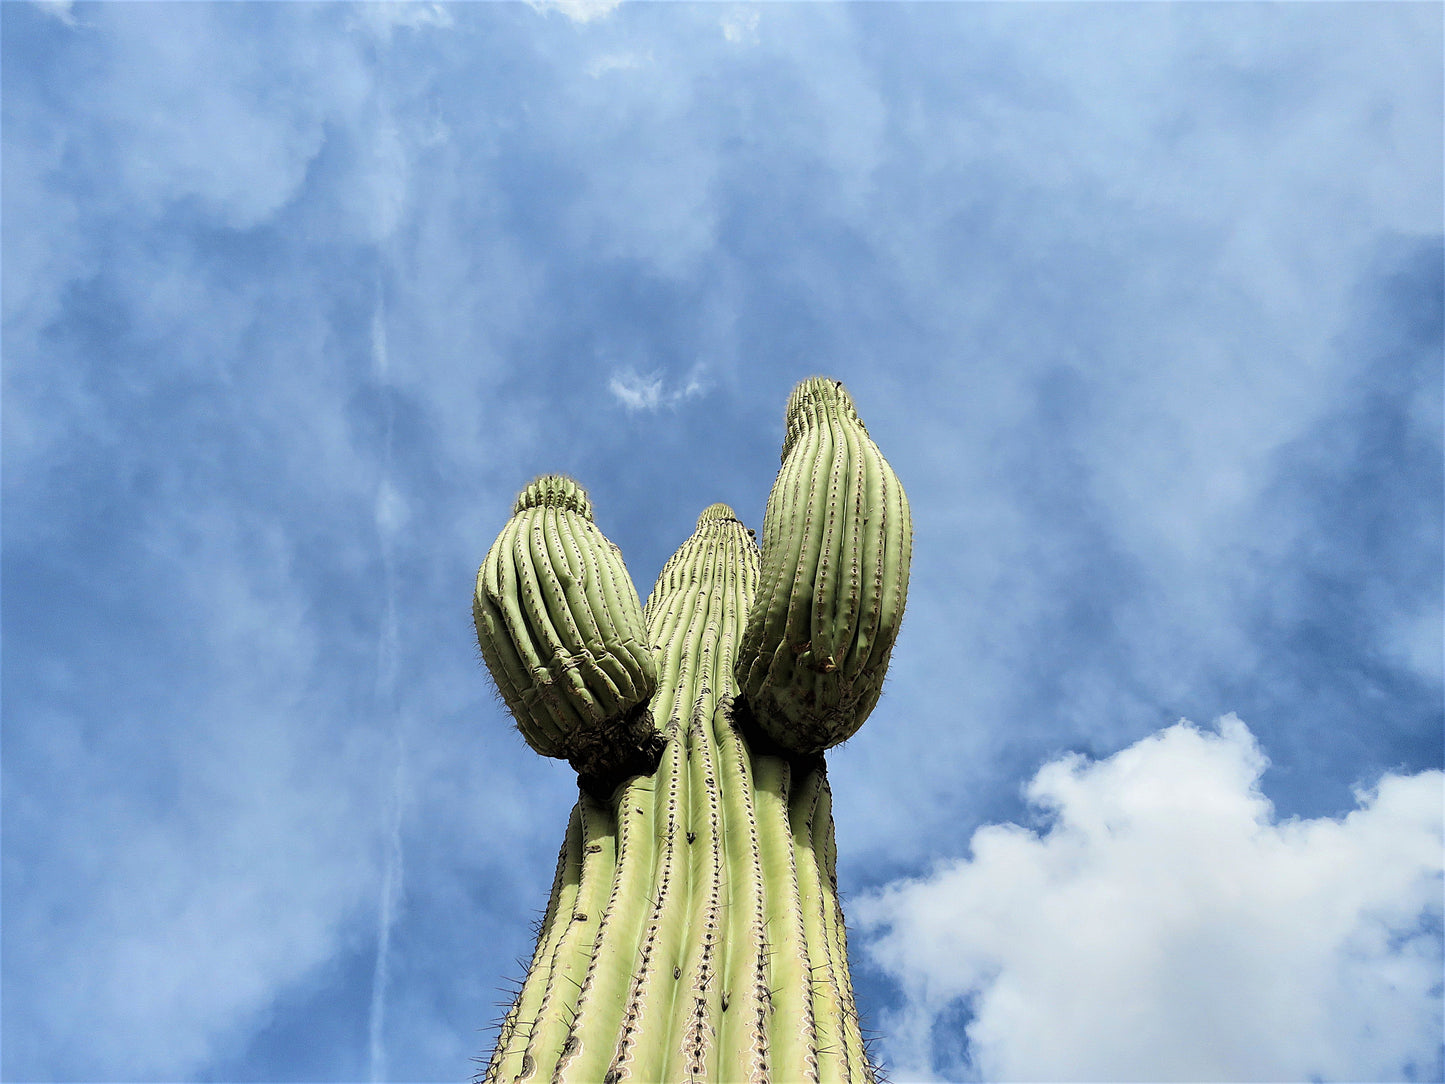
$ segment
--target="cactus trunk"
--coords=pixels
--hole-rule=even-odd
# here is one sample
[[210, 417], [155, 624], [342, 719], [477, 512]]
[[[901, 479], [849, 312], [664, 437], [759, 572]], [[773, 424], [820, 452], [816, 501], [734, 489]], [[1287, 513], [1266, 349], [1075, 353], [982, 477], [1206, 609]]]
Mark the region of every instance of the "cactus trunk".
[[[854, 732], [875, 701], [906, 591], [908, 522], [901, 488], [861, 427], [840, 385], [818, 381], [830, 391], [819, 411], [830, 434], [823, 442], [796, 442], [790, 406], [789, 441], [810, 458], [779, 478], [831, 473], [857, 479], [856, 496], [834, 515], [847, 529], [789, 532], [789, 488], [819, 500], [810, 484], [775, 486], [766, 520], [792, 557], [763, 552], [727, 505], [713, 505], [662, 570], [640, 618], [654, 659], [639, 658], [628, 631], [635, 605], [622, 590], [609, 592], [610, 620], [568, 616], [582, 589], [541, 591], [532, 618], [505, 620], [528, 583], [569, 582], [551, 569], [567, 557], [540, 527], [528, 552], [511, 524], [478, 576], [477, 635], [504, 695], [538, 752], [571, 757], [583, 779], [529, 970], [481, 1079], [486, 1082], [869, 1081], [876, 1075], [865, 1050], [848, 971], [845, 927], [837, 894], [831, 797], [821, 748]], [[801, 681], [788, 666], [775, 697], [766, 652], [791, 662], [826, 642], [830, 660], [849, 656], [848, 636], [873, 639], [843, 683], [857, 681], [860, 694], [839, 696], [834, 678], [815, 696], [812, 669]], [[566, 484], [544, 480], [525, 491], [516, 513], [550, 524], [563, 513], [537, 513], [537, 494], [567, 494], [574, 537], [591, 540], [599, 558], [571, 562], [576, 569], [621, 567], [621, 559], [590, 523], [590, 509]], [[823, 587], [829, 603], [807, 601], [813, 579], [796, 568], [853, 568], [851, 601], [832, 575]], [[748, 626], [763, 572], [777, 565], [772, 621]], [[595, 748], [580, 733], [600, 734], [628, 748], [609, 765], [589, 751], [584, 765], [571, 750]], [[606, 698], [585, 690], [583, 677], [624, 671], [614, 652], [625, 662], [629, 680], [608, 682]], [[888, 522], [853, 511], [893, 486]], [[751, 673], [760, 715], [741, 698], [738, 681]], [[530, 720], [549, 704], [549, 727], [541, 738]], [[838, 608], [874, 617], [838, 623], [831, 614]], [[575, 628], [622, 630], [610, 635], [557, 634]], [[619, 686], [652, 692], [651, 700], [617, 695]], [[656, 730], [651, 744], [636, 737], [643, 719]], [[526, 649], [505, 643], [520, 634], [539, 642]], [[564, 713], [562, 700], [593, 709]], [[771, 625], [785, 642], [769, 642]]]

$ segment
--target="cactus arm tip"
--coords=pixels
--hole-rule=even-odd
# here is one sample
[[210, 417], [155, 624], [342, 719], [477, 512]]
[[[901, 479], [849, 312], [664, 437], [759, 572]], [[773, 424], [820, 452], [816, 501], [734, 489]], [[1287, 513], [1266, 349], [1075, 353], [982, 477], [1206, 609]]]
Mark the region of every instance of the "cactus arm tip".
[[514, 517], [528, 509], [538, 507], [550, 507], [570, 510], [590, 522], [593, 518], [592, 504], [585, 489], [579, 482], [564, 474], [547, 474], [534, 479], [518, 495], [511, 510]]

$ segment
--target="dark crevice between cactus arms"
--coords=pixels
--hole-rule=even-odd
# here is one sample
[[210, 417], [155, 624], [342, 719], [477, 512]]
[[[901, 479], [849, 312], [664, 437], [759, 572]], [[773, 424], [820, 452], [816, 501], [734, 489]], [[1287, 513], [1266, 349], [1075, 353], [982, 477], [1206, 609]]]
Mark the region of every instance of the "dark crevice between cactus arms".
[[483, 657], [524, 738], [541, 754], [570, 760], [581, 783], [530, 966], [479, 1080], [487, 1082], [872, 1081], [878, 1072], [867, 1056], [849, 974], [824, 750], [853, 735], [876, 704], [906, 599], [912, 533], [907, 500], [840, 383], [816, 377], [799, 385], [789, 400], [782, 466], [767, 503], [761, 547], [726, 504], [704, 509], [695, 532], [666, 563], [644, 608], [618, 551], [595, 527], [587, 494], [571, 479], [549, 475], [528, 485], [478, 574], [473, 613]]

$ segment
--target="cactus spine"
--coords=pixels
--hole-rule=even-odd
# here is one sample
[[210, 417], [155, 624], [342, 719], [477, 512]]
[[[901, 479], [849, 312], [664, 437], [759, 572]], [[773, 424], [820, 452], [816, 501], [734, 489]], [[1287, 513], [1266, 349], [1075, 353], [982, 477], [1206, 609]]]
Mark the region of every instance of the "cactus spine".
[[592, 523], [585, 493], [572, 481], [552, 475], [528, 486], [478, 575], [474, 614], [483, 655], [524, 736], [539, 753], [571, 759], [582, 783], [529, 969], [481, 1079], [486, 1082], [867, 1081], [875, 1078], [858, 1025], [836, 884], [836, 850], [823, 749], [853, 734], [876, 702], [905, 599], [911, 528], [902, 488], [868, 436], [841, 384], [817, 378], [800, 384], [790, 401], [782, 468], [767, 505], [762, 551], [726, 504], [705, 509], [694, 533], [665, 564], [642, 613], [620, 557]]

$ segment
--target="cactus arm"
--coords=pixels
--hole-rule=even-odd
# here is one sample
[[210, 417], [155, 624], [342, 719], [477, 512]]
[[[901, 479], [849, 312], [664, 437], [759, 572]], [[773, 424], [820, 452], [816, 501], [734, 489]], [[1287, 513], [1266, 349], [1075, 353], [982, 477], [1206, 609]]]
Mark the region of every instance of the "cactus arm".
[[823, 492], [817, 514], [822, 521], [816, 571], [809, 581], [805, 580], [798, 586], [810, 587], [812, 610], [799, 615], [806, 618], [806, 637], [811, 646], [810, 657], [817, 666], [837, 668], [837, 645], [846, 645], [849, 639], [846, 618], [838, 612], [851, 607], [852, 599], [848, 598], [845, 575], [852, 553], [846, 536], [848, 523], [856, 521], [848, 504], [846, 490], [858, 466], [844, 427], [828, 417], [817, 429], [827, 433], [833, 449], [828, 470], [818, 470], [818, 488]]
[[690, 731], [689, 782], [693, 798], [689, 845], [693, 853], [691, 871], [695, 904], [690, 926], [684, 971], [688, 1021], [680, 1046], [674, 1046], [663, 1079], [714, 1079], [719, 1065], [737, 1073], [739, 1062], [720, 1059], [720, 1043], [713, 1040], [722, 1011], [725, 975], [721, 943], [725, 909], [732, 910], [732, 877], [751, 857], [741, 845], [746, 841], [746, 818], [739, 822], [729, 816], [720, 733], [731, 732], [730, 720], [719, 708], [733, 700], [735, 645], [746, 609], [747, 581], [756, 566], [756, 549], [726, 506], [715, 506], [706, 538], [702, 558], [710, 578], [705, 623], [699, 643], [700, 657], [698, 691]]
[[877, 702], [905, 602], [911, 543], [911, 521], [902, 487], [859, 419], [849, 396], [839, 383], [817, 377], [799, 384], [790, 400], [783, 463], [769, 497], [764, 527], [761, 587], [737, 662], [737, 677], [760, 732], [782, 748], [803, 755], [816, 754], [854, 734]]
[[835, 435], [846, 447], [847, 457], [836, 457], [835, 467], [844, 473], [841, 486], [836, 487], [834, 501], [829, 504], [830, 524], [838, 539], [837, 547], [828, 547], [836, 553], [837, 572], [833, 597], [826, 600], [821, 591], [817, 593], [818, 603], [814, 619], [814, 637], [824, 643], [827, 656], [835, 659], [839, 668], [847, 666], [847, 650], [856, 639], [864, 599], [861, 582], [862, 557], [866, 544], [865, 505], [869, 459], [862, 449], [858, 427], [837, 424]]
[[827, 426], [815, 426], [808, 431], [802, 445], [803, 453], [784, 467], [796, 476], [795, 489], [799, 497], [775, 510], [774, 519], [780, 521], [776, 531], [788, 535], [787, 556], [779, 581], [780, 593], [774, 604], [782, 623], [782, 644], [794, 655], [810, 652], [813, 615], [809, 606], [794, 603], [812, 596], [820, 560], [825, 561], [822, 543], [827, 514], [828, 475], [826, 471], [810, 469], [813, 462], [826, 462], [832, 459], [832, 435]]
[[705, 670], [711, 649], [712, 601], [725, 569], [716, 569], [714, 528], [704, 516], [696, 532], [665, 565], [648, 603], [653, 638], [665, 632], [669, 650], [663, 664], [662, 692], [657, 699], [659, 716], [666, 712], [671, 767], [676, 765], [663, 830], [669, 852], [669, 864], [664, 876], [671, 895], [659, 910], [654, 946], [658, 964], [638, 993], [645, 1008], [634, 1048], [636, 1063], [628, 1066], [632, 1078], [643, 1081], [670, 1079], [669, 1072], [684, 1056], [688, 1027], [697, 1005], [701, 961], [688, 950], [705, 928], [714, 871], [709, 869], [708, 848], [715, 846], [715, 830], [708, 818], [704, 760], [707, 755], [707, 734], [697, 725], [706, 705], [708, 680]]
[[626, 1012], [631, 1028], [623, 1037], [605, 1079], [657, 1080], [668, 1036], [676, 991], [680, 979], [679, 948], [685, 935], [689, 879], [685, 856], [686, 744], [681, 715], [692, 654], [690, 619], [698, 608], [700, 584], [680, 567], [686, 544], [663, 569], [643, 611], [651, 639], [665, 648], [659, 663], [659, 687], [653, 709], [655, 718], [665, 720], [663, 731], [668, 740], [658, 778], [667, 788], [654, 806], [654, 834], [660, 845], [652, 908]]
[[546, 531], [538, 520], [544, 517], [533, 515], [515, 537], [513, 558], [522, 595], [523, 609], [532, 641], [544, 650], [538, 652], [545, 673], [538, 676], [539, 681], [557, 691], [552, 698], [568, 732], [573, 734], [587, 722], [603, 719], [602, 709], [571, 661], [581, 646], [581, 637], [567, 607], [565, 595], [558, 580], [546, 558]]
[[585, 492], [573, 481], [556, 475], [540, 478], [525, 489], [479, 571], [473, 606], [480, 649], [522, 734], [539, 754], [570, 759], [593, 794], [607, 794], [623, 779], [656, 766], [657, 743], [646, 709], [656, 686], [656, 663], [646, 644], [637, 594], [618, 552], [594, 524]]
[[[521, 578], [513, 555], [519, 529], [515, 519], [504, 528], [484, 566], [487, 576], [485, 600], [500, 619], [500, 628], [488, 624], [486, 630], [496, 637], [489, 643], [479, 622], [479, 639], [483, 646], [484, 656], [513, 654], [521, 666], [515, 672], [504, 667], [516, 691], [517, 702], [509, 701], [520, 730], [533, 748], [544, 755], [561, 756], [568, 722], [557, 715], [550, 686], [538, 679], [546, 672], [528, 621], [524, 615], [520, 594], [512, 587]], [[506, 689], [499, 680], [499, 690], [506, 697]], [[499, 665], [493, 664], [489, 667], [495, 675]], [[483, 604], [479, 591], [478, 604]]]
[[887, 526], [892, 525], [892, 513], [888, 506], [889, 488], [878, 463], [870, 459], [865, 464], [864, 502], [860, 518], [860, 533], [861, 575], [864, 583], [872, 588], [866, 596], [853, 647], [848, 656], [848, 664], [855, 670], [865, 667], [872, 657], [873, 646], [880, 641], [879, 624], [883, 617], [883, 586], [888, 573], [885, 563], [887, 551], [887, 527], [882, 531], [877, 529], [878, 524], [888, 520]]
[[574, 691], [568, 702], [577, 704], [590, 722], [598, 722], [626, 711], [626, 696], [614, 680], [611, 671], [620, 669], [619, 661], [607, 652], [599, 620], [605, 620], [606, 610], [596, 611], [588, 602], [569, 563], [574, 539], [554, 508], [544, 508], [539, 522], [533, 526], [534, 548], [546, 554], [547, 560], [536, 565], [536, 572], [547, 600], [546, 616], [556, 633], [559, 650], [554, 666], [563, 673]]
[[555, 733], [559, 748], [565, 750], [566, 737], [575, 731], [581, 723], [577, 708], [566, 699], [564, 690], [559, 690], [552, 671], [557, 635], [546, 615], [545, 607], [539, 598], [541, 591], [529, 552], [530, 532], [528, 524], [519, 523], [510, 534], [507, 550], [499, 567], [508, 571], [514, 579], [515, 589], [507, 592], [508, 630], [531, 669], [532, 702], [540, 708], [536, 715], [543, 726], [549, 725]]
[[591, 571], [585, 568], [583, 550], [565, 517], [559, 515], [555, 509], [548, 508], [544, 510], [543, 523], [550, 572], [560, 587], [563, 596], [555, 622], [560, 626], [564, 621], [576, 638], [566, 644], [585, 678], [583, 689], [592, 691], [597, 703], [598, 718], [603, 719], [621, 714], [645, 694], [637, 688], [622, 661], [606, 645], [620, 643], [626, 634], [610, 622], [611, 610], [605, 606], [595, 606], [587, 596], [585, 585]]
[[[589, 560], [588, 575], [585, 580], [588, 602], [594, 610], [621, 617], [613, 631], [615, 642], [632, 662], [632, 672], [646, 672], [656, 666], [645, 633], [645, 626], [636, 589], [614, 547], [608, 542], [606, 551], [590, 547], [586, 550]], [[639, 689], [639, 695], [650, 696], [651, 690]]]
[[788, 499], [774, 506], [771, 496], [768, 505], [775, 524], [772, 535], [786, 541], [767, 552], [770, 558], [778, 553], [779, 574], [776, 581], [777, 596], [771, 600], [767, 612], [778, 646], [767, 661], [766, 679], [773, 681], [783, 679], [798, 665], [804, 665], [801, 656], [811, 657], [812, 609], [803, 600], [811, 598], [822, 551], [822, 534], [827, 512], [827, 472], [813, 469], [815, 463], [832, 460], [832, 435], [826, 426], [814, 426], [804, 436], [799, 454], [785, 463], [778, 480], [781, 485], [784, 473], [789, 474]]
[[790, 613], [790, 602], [797, 591], [802, 565], [809, 563], [808, 535], [813, 525], [813, 496], [804, 458], [793, 460], [785, 459], [769, 495], [764, 521], [762, 550], [771, 558], [762, 565], [759, 597], [747, 625], [738, 662], [738, 679], [744, 694], [754, 699], [773, 675], [787, 673], [794, 650], [809, 638], [801, 629], [801, 622]]

